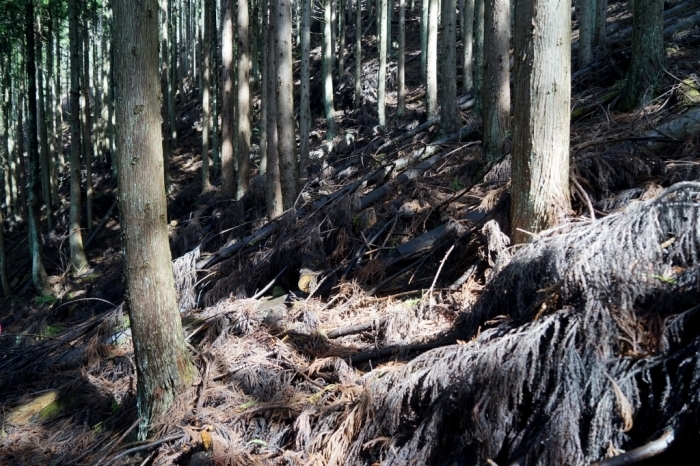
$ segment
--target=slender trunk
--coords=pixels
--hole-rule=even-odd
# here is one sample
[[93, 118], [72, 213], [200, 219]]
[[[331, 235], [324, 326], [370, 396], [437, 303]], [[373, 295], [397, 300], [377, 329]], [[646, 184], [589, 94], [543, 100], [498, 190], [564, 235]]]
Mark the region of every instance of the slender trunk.
[[11, 289], [8, 278], [7, 271], [7, 258], [4, 241], [4, 224], [1, 211], [0, 212], [0, 280], [2, 284], [4, 294], [7, 299], [11, 294]]
[[279, 217], [284, 212], [283, 205], [278, 152], [278, 139], [276, 114], [277, 110], [276, 79], [277, 74], [274, 53], [270, 53], [275, 50], [275, 27], [273, 23], [277, 18], [277, 1], [270, 1], [269, 21], [267, 31], [267, 85], [267, 139], [266, 196], [268, 216], [269, 220]]
[[268, 103], [269, 99], [268, 95], [268, 78], [269, 74], [268, 61], [269, 50], [268, 37], [269, 22], [268, 17], [268, 3], [263, 0], [258, 0], [261, 5], [262, 20], [261, 35], [260, 39], [262, 40], [261, 51], [261, 91], [261, 104], [259, 126], [260, 124], [260, 160], [259, 173], [264, 176], [267, 172], [268, 158], [268, 126], [267, 122], [268, 116]]
[[[248, 188], [250, 176], [250, 141], [251, 137], [250, 78], [251, 61], [249, 51], [249, 27], [248, 0], [238, 0], [237, 35], [238, 68], [237, 123], [237, 143], [238, 147], [237, 156], [238, 173], [236, 199], [240, 200]], [[291, 29], [289, 39], [291, 41]]]
[[516, 4], [514, 92], [514, 123], [512, 160], [511, 217], [512, 238], [516, 244], [531, 240], [531, 236], [525, 232], [537, 233], [558, 223], [569, 210], [569, 172], [571, 47], [570, 0], [532, 0]]
[[161, 84], [161, 95], [164, 96], [163, 103], [164, 116], [162, 118], [162, 146], [163, 156], [164, 178], [166, 193], [170, 191], [172, 181], [170, 171], [170, 156], [171, 152], [170, 145], [170, 121], [169, 116], [170, 112], [169, 105], [171, 101], [168, 96], [171, 86], [169, 68], [169, 41], [168, 10], [166, 0], [159, 0], [159, 4], [161, 24], [160, 70]]
[[324, 22], [323, 45], [322, 70], [322, 74], [324, 81], [324, 97], [323, 101], [325, 111], [327, 128], [326, 139], [329, 140], [333, 139], [336, 131], [335, 126], [335, 115], [333, 89], [332, 64], [333, 51], [331, 38], [332, 32], [331, 0], [325, 0], [324, 5]]
[[406, 102], [405, 89], [405, 0], [399, 0], [399, 21], [398, 30], [399, 37], [398, 66], [397, 87], [397, 117], [403, 117], [405, 113]]
[[[55, 36], [54, 32], [56, 24], [54, 8], [50, 8], [51, 16], [48, 23], [46, 56], [47, 60], [47, 71], [46, 80], [47, 92], [45, 98], [45, 122], [49, 125], [47, 129], [48, 134], [49, 150], [48, 162], [50, 179], [50, 187], [52, 203], [52, 207], [58, 205], [59, 201], [56, 164], [58, 148], [60, 145], [60, 138], [56, 124], [55, 111], [56, 92], [55, 79], [54, 56], [54, 45]], [[53, 209], [50, 209], [51, 215], [53, 214]]]
[[388, 57], [392, 56], [391, 55], [392, 49], [392, 31], [393, 9], [393, 0], [386, 0], [387, 17], [386, 26], [387, 33], [386, 34], [386, 52]]
[[[168, 36], [168, 40], [169, 46], [165, 55], [169, 61], [169, 87], [167, 96], [168, 102], [168, 114], [170, 133], [169, 143], [171, 152], [177, 147], [177, 130], [175, 114], [175, 107], [177, 87], [175, 80], [176, 48], [174, 28], [175, 30], [175, 9], [173, 5], [173, 0], [168, 0], [168, 19], [169, 23]], [[202, 89], [201, 85], [200, 81], [200, 89]]]
[[55, 124], [57, 131], [57, 172], [63, 174], [65, 171], [65, 161], [63, 139], [63, 99], [61, 82], [62, 68], [61, 57], [62, 59], [61, 36], [60, 20], [57, 17], [55, 32], [56, 37], [55, 40], [56, 44], [55, 53], [56, 64], [55, 83], [55, 93], [54, 114]]
[[473, 79], [474, 99], [475, 97], [474, 110], [475, 114], [480, 114], [482, 110], [482, 91], [484, 60], [484, 14], [485, 0], [475, 0], [474, 23], [473, 52], [474, 52], [473, 61], [473, 68], [474, 72]]
[[219, 93], [220, 87], [219, 78], [220, 62], [221, 56], [218, 49], [217, 4], [216, 0], [212, 0], [211, 31], [212, 48], [211, 55], [211, 64], [212, 68], [210, 76], [211, 82], [211, 99], [212, 117], [211, 140], [211, 164], [214, 173], [218, 173], [220, 166], [219, 137]]
[[70, 259], [72, 267], [74, 273], [80, 273], [89, 267], [84, 250], [80, 223], [81, 207], [80, 165], [81, 159], [80, 126], [80, 101], [79, 67], [78, 15], [77, 0], [68, 0], [69, 22], [70, 59], [71, 77], [70, 104], [71, 147], [70, 158], [70, 196], [69, 229]]
[[457, 91], [456, 74], [457, 70], [456, 55], [456, 9], [455, 0], [442, 0], [442, 30], [443, 28], [442, 41], [443, 45], [441, 59], [441, 75], [442, 91], [440, 96], [441, 104], [441, 110], [440, 114], [441, 120], [440, 125], [442, 134], [451, 134], [456, 130], [459, 125], [459, 119], [457, 105]]
[[11, 59], [9, 53], [6, 62], [2, 64], [3, 74], [2, 105], [2, 116], [3, 129], [2, 138], [3, 150], [5, 158], [5, 171], [4, 175], [5, 187], [5, 200], [7, 217], [11, 216], [14, 210], [16, 195], [16, 184], [14, 178], [14, 161], [12, 155], [13, 146], [10, 119], [12, 111], [10, 92], [10, 65]]
[[235, 130], [234, 111], [234, 74], [233, 45], [234, 35], [233, 12], [233, 0], [222, 0], [222, 106], [221, 151], [221, 177], [222, 197], [229, 199], [233, 198], [235, 194], [235, 181], [233, 135]]
[[21, 218], [26, 218], [27, 214], [27, 195], [26, 172], [25, 159], [24, 155], [25, 149], [24, 118], [24, 106], [25, 87], [23, 74], [24, 70], [20, 71], [17, 99], [17, 148], [16, 152], [17, 180], [19, 206], [15, 207], [15, 211]]
[[279, 167], [283, 201], [283, 206], [285, 210], [293, 207], [297, 196], [298, 170], [294, 112], [294, 105], [292, 45], [292, 25], [291, 0], [278, 0], [275, 29], [276, 33], [275, 48], [277, 81], [276, 88]]
[[378, 40], [377, 44], [379, 56], [378, 78], [377, 85], [378, 118], [380, 127], [386, 126], [386, 79], [387, 57], [387, 49], [386, 45], [387, 37], [387, 0], [380, 0], [379, 7], [379, 21]]
[[91, 110], [90, 87], [89, 36], [89, 30], [87, 24], [87, 19], [85, 19], [82, 38], [83, 52], [82, 82], [83, 110], [82, 114], [83, 148], [84, 161], [86, 169], [86, 208], [87, 216], [86, 220], [88, 233], [92, 232], [93, 210], [93, 192], [92, 169], [93, 152], [92, 149], [92, 121]]
[[425, 86], [427, 86], [427, 74], [428, 52], [428, 31], [430, 3], [430, 0], [422, 0], [421, 3], [420, 37], [421, 61], [421, 83]]
[[209, 144], [211, 121], [211, 105], [210, 101], [211, 87], [211, 28], [212, 0], [204, 0], [204, 19], [203, 42], [203, 62], [202, 71], [203, 75], [202, 106], [202, 141], [201, 156], [202, 164], [201, 168], [202, 172], [202, 190], [204, 193], [208, 192], [213, 188], [210, 182], [209, 157]]
[[595, 42], [597, 46], [604, 50], [607, 46], [607, 34], [606, 29], [608, 0], [596, 0], [596, 9], [595, 32]]
[[50, 174], [48, 132], [46, 125], [46, 96], [44, 88], [44, 73], [42, 57], [43, 53], [41, 37], [36, 42], [36, 63], [38, 67], [37, 74], [37, 117], [37, 128], [39, 140], [39, 163], [41, 171], [41, 186], [42, 198], [46, 207], [47, 221], [48, 232], [53, 230], [53, 219]]
[[311, 0], [301, 0], [301, 25], [300, 38], [301, 48], [300, 93], [300, 159], [299, 172], [301, 178], [305, 178], [307, 174], [307, 168], [309, 164], [309, 135], [311, 126], [310, 105], [310, 30]]
[[362, 41], [362, 5], [361, 0], [355, 0], [356, 4], [355, 35], [355, 83], [354, 106], [355, 109], [359, 109], [362, 104]]
[[487, 162], [492, 162], [499, 159], [508, 149], [508, 141], [510, 129], [510, 81], [509, 58], [510, 24], [510, 8], [508, 0], [486, 0], [485, 11], [485, 31], [484, 42], [490, 45], [485, 57], [485, 65], [483, 74], [482, 103], [483, 146]]
[[39, 158], [37, 116], [37, 81], [35, 61], [35, 23], [34, 0], [26, 0], [25, 6], [26, 22], [25, 28], [26, 40], [26, 60], [28, 87], [28, 158], [29, 162], [28, 205], [28, 216], [29, 244], [32, 260], [32, 280], [37, 292], [41, 295], [51, 292], [43, 262], [43, 252], [40, 223], [39, 198]]
[[468, 92], [474, 87], [473, 70], [473, 42], [474, 20], [474, 10], [475, 0], [464, 0], [464, 9], [462, 13], [464, 27], [462, 30], [463, 54], [463, 94]]
[[338, 23], [339, 39], [338, 62], [338, 74], [339, 80], [343, 78], [344, 72], [344, 59], [346, 35], [345, 32], [345, 9], [344, 5], [347, 0], [338, 0]]
[[115, 80], [120, 93], [116, 105], [117, 119], [120, 123], [117, 129], [117, 145], [123, 157], [118, 158], [119, 200], [127, 293], [126, 298], [131, 324], [137, 373], [137, 407], [141, 422], [139, 435], [142, 439], [146, 437], [149, 424], [170, 409], [178, 393], [190, 384], [195, 372], [187, 351], [176, 300], [171, 257], [168, 241], [166, 204], [162, 162], [163, 158], [160, 129], [161, 107], [159, 98], [158, 37], [157, 0], [114, 0], [114, 14]]
[[578, 68], [580, 69], [586, 66], [592, 61], [593, 55], [592, 51], [594, 38], [596, 15], [596, 6], [597, 0], [580, 0], [579, 9], [579, 37], [578, 60]]
[[437, 115], [438, 108], [437, 91], [437, 63], [438, 41], [438, 28], [439, 0], [427, 0], [429, 3], [428, 28], [427, 55], [426, 92], [426, 106], [429, 119]]

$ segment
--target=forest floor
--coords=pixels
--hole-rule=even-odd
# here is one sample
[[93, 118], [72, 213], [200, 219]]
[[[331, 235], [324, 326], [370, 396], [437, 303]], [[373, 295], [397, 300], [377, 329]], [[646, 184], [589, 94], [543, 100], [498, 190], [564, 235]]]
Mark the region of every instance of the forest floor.
[[[237, 203], [200, 190], [201, 105], [195, 88], [178, 98], [179, 140], [171, 159], [173, 183], [168, 199], [171, 243], [182, 321], [199, 376], [145, 441], [136, 441], [135, 368], [128, 319], [123, 307], [124, 289], [116, 191], [106, 154], [95, 161], [95, 220], [106, 219], [87, 249], [92, 270], [78, 277], [68, 274], [67, 237], [54, 231], [45, 237], [47, 265], [56, 293], [32, 298], [24, 224], [6, 220], [6, 239], [15, 296], [4, 301], [0, 316], [0, 464], [452, 464], [580, 464], [621, 453], [672, 432], [673, 442], [656, 464], [667, 464], [697, 442], [700, 325], [697, 321], [700, 185], [676, 183], [700, 180], [700, 93], [700, 31], [695, 23], [667, 38], [668, 73], [660, 96], [642, 110], [622, 114], [614, 108], [630, 52], [629, 37], [622, 33], [631, 23], [625, 2], [609, 2], [610, 47], [593, 65], [574, 73], [572, 83], [571, 168], [572, 210], [564, 226], [541, 234], [530, 247], [509, 248], [509, 157], [483, 171], [479, 127], [469, 94], [459, 98], [463, 129], [456, 135], [442, 135], [426, 118], [419, 69], [419, 4], [407, 17], [407, 113], [384, 130], [377, 128], [375, 91], [378, 62], [369, 34], [363, 41], [363, 106], [352, 111], [353, 79], [351, 46], [346, 55], [346, 73], [336, 85], [339, 136], [327, 142], [318, 86], [312, 86], [312, 164], [295, 209], [272, 223], [265, 218], [264, 180], [254, 177], [247, 195]], [[388, 66], [388, 115], [395, 115], [396, 56]], [[312, 50], [315, 82], [320, 82], [320, 51]], [[66, 206], [56, 215], [60, 232], [68, 217]], [[689, 15], [669, 19], [669, 27]], [[349, 25], [348, 45], [355, 42]]]

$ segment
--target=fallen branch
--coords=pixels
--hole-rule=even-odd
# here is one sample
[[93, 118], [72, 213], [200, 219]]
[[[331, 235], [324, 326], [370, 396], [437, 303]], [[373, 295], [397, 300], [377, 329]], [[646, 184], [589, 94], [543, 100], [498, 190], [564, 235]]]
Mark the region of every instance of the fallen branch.
[[111, 464], [125, 457], [138, 452], [150, 449], [165, 443], [182, 439], [186, 434], [176, 434], [166, 437], [165, 437], [151, 443], [126, 450], [114, 457], [111, 461]]
[[344, 336], [351, 335], [359, 333], [383, 326], [388, 319], [384, 318], [378, 321], [374, 321], [366, 323], [343, 327], [327, 332], [326, 335], [327, 338], [332, 339], [339, 338]]
[[406, 345], [404, 346], [393, 346], [361, 352], [348, 357], [347, 358], [347, 362], [352, 365], [366, 362], [375, 359], [383, 359], [388, 357], [397, 356], [413, 352], [420, 352], [444, 346], [447, 346], [455, 343], [455, 339], [451, 339], [440, 340], [433, 342]]
[[621, 466], [639, 462], [657, 455], [667, 450], [670, 445], [674, 440], [675, 437], [673, 428], [667, 428], [661, 437], [644, 445], [614, 457], [590, 464], [593, 466]]

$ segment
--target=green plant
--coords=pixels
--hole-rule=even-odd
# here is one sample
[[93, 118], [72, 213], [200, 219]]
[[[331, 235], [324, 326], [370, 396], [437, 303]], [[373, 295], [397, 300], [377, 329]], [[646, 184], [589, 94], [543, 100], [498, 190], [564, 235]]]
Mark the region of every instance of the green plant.
[[65, 330], [65, 327], [64, 327], [60, 325], [47, 325], [44, 332], [44, 335], [51, 337], [52, 337], [61, 333]]
[[460, 179], [459, 178], [455, 178], [451, 184], [450, 187], [453, 191], [459, 191], [463, 189], [464, 187]]
[[55, 296], [51, 294], [48, 294], [35, 298], [35, 303], [39, 305], [51, 305], [55, 304], [58, 300], [59, 299]]

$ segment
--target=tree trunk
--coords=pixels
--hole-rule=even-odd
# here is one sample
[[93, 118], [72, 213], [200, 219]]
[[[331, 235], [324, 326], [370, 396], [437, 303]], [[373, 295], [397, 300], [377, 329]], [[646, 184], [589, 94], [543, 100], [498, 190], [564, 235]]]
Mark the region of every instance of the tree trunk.
[[[260, 38], [262, 41], [261, 52], [261, 89], [260, 132], [260, 162], [259, 173], [264, 176], [267, 172], [268, 160], [268, 126], [267, 122], [268, 118], [269, 98], [268, 90], [269, 74], [268, 60], [269, 50], [269, 13], [268, 2], [261, 0], [257, 0], [261, 2], [262, 24]], [[269, 203], [268, 205], [268, 213], [269, 211]]]
[[82, 42], [83, 51], [82, 84], [83, 109], [82, 113], [83, 149], [84, 160], [86, 168], [86, 220], [88, 233], [92, 231], [93, 211], [92, 159], [93, 161], [92, 140], [92, 126], [90, 88], [89, 33], [89, 29], [87, 23], [87, 11], [84, 11]]
[[163, 176], [159, 93], [157, 0], [114, 0], [114, 23], [115, 73], [116, 85], [120, 92], [116, 104], [117, 126], [117, 145], [122, 156], [118, 160], [119, 198], [127, 291], [126, 298], [130, 316], [137, 370], [137, 408], [141, 419], [140, 438], [145, 438], [149, 423], [166, 412], [172, 405], [178, 392], [191, 382], [195, 371], [187, 352], [175, 295], [171, 255], [168, 241], [166, 203]]
[[486, 0], [484, 19], [484, 42], [490, 45], [484, 59], [485, 65], [483, 73], [482, 101], [483, 107], [482, 116], [484, 153], [488, 162], [494, 162], [507, 152], [510, 127], [510, 81], [509, 58], [510, 22], [510, 8], [508, 0]]
[[596, 9], [595, 32], [595, 42], [597, 46], [604, 50], [607, 46], [607, 34], [606, 30], [607, 24], [607, 7], [608, 3], [607, 0], [596, 0]]
[[299, 168], [300, 178], [305, 178], [307, 175], [307, 168], [309, 165], [309, 137], [311, 125], [310, 104], [310, 32], [311, 0], [301, 0], [301, 29], [300, 33], [301, 53], [300, 86], [300, 164]]
[[269, 21], [267, 29], [267, 51], [266, 55], [267, 63], [267, 122], [267, 152], [266, 187], [267, 192], [266, 199], [269, 220], [279, 217], [284, 212], [283, 205], [278, 148], [277, 117], [276, 119], [277, 105], [276, 82], [277, 72], [274, 54], [275, 46], [275, 23], [277, 19], [277, 2], [273, 0], [269, 2]]
[[570, 209], [569, 190], [569, 172], [571, 48], [570, 2], [554, 0], [531, 0], [517, 4], [515, 29], [514, 122], [512, 161], [511, 216], [512, 237], [516, 244], [531, 240], [531, 236], [525, 232], [535, 233], [556, 225]]
[[[168, 57], [170, 74], [169, 81], [169, 88], [167, 97], [168, 101], [168, 115], [170, 132], [169, 145], [172, 152], [177, 146], [177, 130], [175, 114], [175, 101], [177, 88], [175, 80], [176, 72], [176, 61], [175, 22], [175, 15], [173, 3], [174, 0], [168, 0], [168, 20], [169, 24], [168, 35], [168, 41], [169, 45], [168, 50], [165, 56]], [[202, 89], [202, 84], [200, 81], [200, 89]]]
[[484, 16], [485, 0], [475, 0], [473, 47], [473, 68], [474, 72], [473, 79], [473, 86], [475, 102], [474, 105], [474, 112], [479, 115], [482, 110], [482, 91], [484, 60]]
[[386, 79], [387, 57], [387, 0], [380, 0], [378, 9], [379, 11], [379, 21], [378, 40], [377, 44], [379, 56], [378, 78], [377, 85], [378, 118], [380, 127], [386, 127]]
[[398, 54], [397, 99], [397, 117], [403, 117], [405, 113], [406, 102], [405, 89], [405, 0], [399, 0], [399, 27], [398, 35], [399, 49]]
[[4, 294], [7, 299], [11, 294], [11, 288], [8, 280], [7, 271], [7, 259], [5, 246], [4, 241], [4, 225], [1, 210], [0, 212], [0, 281], [2, 284]]
[[355, 0], [356, 4], [355, 33], [355, 83], [354, 106], [356, 110], [360, 108], [362, 104], [362, 44], [362, 4], [361, 0]]
[[[250, 78], [251, 60], [249, 50], [249, 29], [248, 0], [237, 0], [238, 5], [237, 28], [238, 36], [237, 40], [238, 66], [238, 77], [237, 86], [238, 90], [237, 103], [237, 139], [238, 149], [237, 154], [238, 164], [237, 188], [236, 199], [240, 200], [248, 188], [250, 176], [250, 141], [251, 137]], [[291, 23], [289, 40], [291, 41]]]
[[335, 135], [335, 115], [333, 91], [332, 62], [333, 53], [331, 37], [332, 31], [331, 0], [325, 0], [324, 5], [324, 22], [323, 43], [322, 74], [324, 81], [324, 88], [323, 101], [326, 118], [327, 129], [326, 140], [332, 140]]
[[[218, 43], [217, 2], [216, 0], [212, 0], [211, 29], [211, 48], [211, 65], [212, 67], [210, 76], [211, 82], [211, 107], [212, 111], [211, 136], [211, 161], [210, 163], [213, 173], [218, 173], [220, 166], [219, 139], [219, 97], [220, 83], [219, 81], [221, 65], [221, 56], [218, 49]], [[184, 96], [184, 88], [180, 79], [180, 88]], [[182, 58], [182, 54], [177, 55]], [[178, 69], [182, 70], [182, 65]]]
[[55, 78], [55, 100], [53, 112], [54, 112], [55, 125], [57, 130], [57, 172], [63, 174], [65, 170], [65, 161], [63, 141], [63, 124], [64, 126], [62, 99], [63, 99], [61, 81], [62, 71], [61, 60], [62, 56], [61, 39], [61, 22], [57, 11], [56, 15], [55, 40], [55, 51], [56, 69]]
[[48, 131], [46, 125], [46, 95], [44, 87], [44, 74], [42, 58], [43, 52], [42, 42], [40, 36], [36, 43], [36, 64], [38, 65], [37, 76], [37, 112], [38, 116], [37, 123], [37, 128], [39, 139], [39, 161], [41, 172], [41, 188], [43, 201], [46, 207], [48, 232], [53, 230], [53, 221], [51, 183], [50, 181], [51, 175], [49, 156]]
[[24, 82], [24, 74], [25, 70], [21, 70], [18, 79], [19, 82], [17, 100], [17, 148], [16, 152], [17, 166], [17, 179], [19, 206], [15, 210], [22, 218], [26, 217], [28, 204], [27, 199], [27, 195], [26, 170], [24, 154], [25, 150], [24, 105], [24, 101], [26, 89]]
[[338, 62], [338, 77], [339, 81], [342, 80], [344, 73], [344, 63], [345, 43], [346, 39], [345, 34], [345, 9], [344, 5], [347, 0], [338, 0], [338, 23], [339, 39]]
[[211, 103], [210, 101], [211, 89], [211, 28], [212, 0], [204, 0], [204, 8], [203, 51], [202, 80], [203, 84], [202, 95], [202, 144], [201, 148], [202, 172], [202, 193], [210, 192], [213, 188], [210, 181], [209, 158], [210, 129], [211, 125]]
[[663, 0], [634, 1], [632, 41], [632, 57], [626, 75], [626, 81], [621, 100], [620, 107], [623, 111], [646, 106], [656, 95], [657, 88], [661, 81], [666, 61], [666, 54], [663, 41]]
[[278, 0], [275, 29], [276, 35], [275, 47], [277, 83], [276, 87], [278, 140], [278, 148], [283, 205], [285, 210], [292, 208], [296, 200], [297, 194], [298, 176], [297, 171], [298, 165], [296, 157], [296, 137], [294, 113], [293, 90], [292, 29], [291, 0]]
[[457, 95], [456, 74], [457, 70], [456, 55], [456, 7], [455, 0], [442, 0], [442, 28], [443, 32], [442, 37], [441, 74], [442, 91], [440, 96], [441, 104], [441, 117], [440, 128], [443, 135], [451, 134], [456, 130], [459, 125], [459, 120], [457, 104]]
[[596, 16], [596, 6], [597, 0], [580, 0], [579, 9], [579, 38], [578, 61], [578, 68], [580, 69], [586, 66], [592, 61], [593, 57], [592, 51], [594, 39]]
[[34, 0], [26, 0], [25, 6], [26, 22], [25, 28], [26, 40], [26, 58], [27, 78], [29, 86], [28, 91], [28, 147], [29, 173], [28, 194], [28, 215], [29, 243], [32, 259], [32, 281], [39, 295], [49, 294], [50, 288], [43, 263], [42, 241], [40, 228], [39, 193], [39, 158], [37, 116], [37, 93], [35, 57], [35, 25]]
[[221, 157], [221, 178], [222, 196], [227, 199], [232, 199], [235, 194], [235, 173], [233, 160], [234, 156], [233, 139], [233, 134], [235, 130], [234, 111], [234, 100], [233, 96], [234, 84], [233, 42], [234, 38], [233, 9], [233, 0], [221, 0], [222, 22], [222, 112]]
[[424, 0], [429, 2], [428, 27], [427, 52], [426, 91], [426, 107], [429, 120], [437, 115], [438, 108], [437, 91], [438, 93], [437, 81], [438, 24], [439, 6], [439, 0]]
[[169, 116], [170, 112], [169, 105], [171, 101], [169, 98], [169, 94], [172, 83], [170, 81], [171, 77], [169, 71], [169, 32], [168, 9], [167, 0], [159, 0], [161, 27], [160, 65], [161, 91], [163, 98], [162, 106], [164, 114], [162, 118], [162, 141], [164, 176], [164, 180], [166, 192], [169, 192], [171, 186], [170, 163], [170, 156], [171, 152], [170, 145], [170, 121]]
[[430, 0], [421, 0], [421, 9], [420, 32], [421, 62], [421, 83], [425, 86], [427, 86], [427, 74], [428, 52], [428, 35], [429, 13]]
[[392, 49], [392, 30], [393, 8], [393, 0], [385, 0], [386, 2], [387, 17], [386, 24], [386, 52], [388, 57], [392, 56], [391, 55]]
[[473, 71], [473, 42], [474, 20], [474, 6], [475, 0], [464, 0], [462, 15], [464, 27], [462, 31], [463, 53], [463, 93], [465, 94], [471, 90], [474, 86]]
[[79, 68], [78, 13], [77, 0], [68, 0], [69, 22], [70, 59], [71, 77], [70, 104], [71, 141], [70, 164], [70, 191], [69, 236], [71, 265], [74, 273], [80, 273], [89, 267], [85, 254], [83, 245], [80, 221], [81, 211], [81, 176], [80, 168], [81, 164], [80, 121], [80, 99]]
[[[56, 97], [54, 58], [54, 45], [55, 36], [54, 31], [57, 24], [54, 2], [49, 9], [50, 13], [50, 17], [48, 23], [46, 55], [47, 61], [47, 67], [46, 82], [47, 92], [45, 98], [45, 119], [47, 126], [49, 149], [48, 161], [50, 178], [50, 187], [52, 203], [52, 207], [58, 205], [59, 200], [56, 167], [57, 154], [60, 143], [59, 129], [56, 124], [56, 120], [54, 117], [54, 112]], [[51, 216], [54, 209], [50, 208]]]

